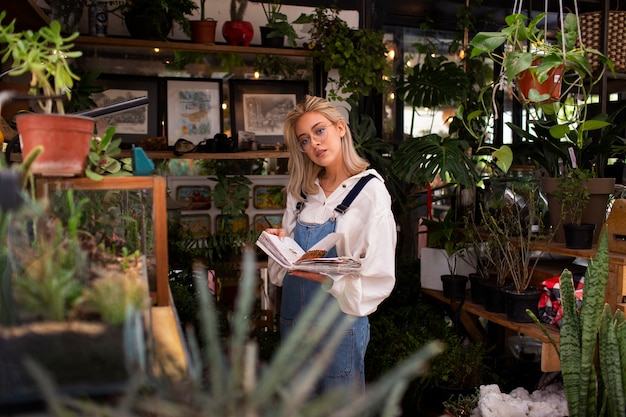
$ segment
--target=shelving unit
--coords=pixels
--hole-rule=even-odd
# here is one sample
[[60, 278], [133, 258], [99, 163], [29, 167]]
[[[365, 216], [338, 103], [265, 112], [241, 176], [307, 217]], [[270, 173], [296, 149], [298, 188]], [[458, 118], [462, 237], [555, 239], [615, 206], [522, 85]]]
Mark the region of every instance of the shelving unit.
[[[509, 321], [504, 313], [495, 313], [487, 311], [482, 305], [473, 303], [468, 293], [465, 300], [461, 306], [458, 301], [449, 299], [443, 296], [443, 292], [429, 289], [420, 290], [425, 294], [449, 305], [455, 310], [461, 307], [460, 318], [461, 322], [473, 340], [480, 341], [486, 339], [485, 330], [479, 321], [479, 318], [483, 318], [493, 323], [503, 327], [537, 339], [542, 342], [541, 365], [542, 372], [552, 372], [560, 370], [560, 361], [557, 353], [548, 338], [535, 323], [519, 323]], [[557, 326], [545, 324], [545, 326], [550, 336], [558, 343], [560, 338], [559, 335], [559, 330]]]

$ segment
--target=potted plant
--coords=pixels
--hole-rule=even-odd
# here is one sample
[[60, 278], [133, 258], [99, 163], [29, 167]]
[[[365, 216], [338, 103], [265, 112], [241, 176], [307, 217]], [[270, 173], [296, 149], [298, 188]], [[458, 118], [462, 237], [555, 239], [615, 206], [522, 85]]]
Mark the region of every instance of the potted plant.
[[186, 17], [199, 7], [192, 0], [120, 0], [111, 11], [115, 13], [118, 12], [122, 14], [126, 27], [133, 38], [146, 39], [166, 40], [173, 26], [174, 22], [178, 24], [186, 35], [191, 37], [191, 29], [189, 19]]
[[[619, 353], [624, 351], [623, 323], [625, 319], [623, 311], [618, 308], [613, 312], [605, 298], [609, 276], [609, 263], [608, 234], [604, 232], [600, 238], [597, 253], [591, 261], [585, 273], [585, 282], [584, 297], [581, 305], [575, 294], [572, 272], [567, 269], [563, 270], [560, 279], [560, 284], [563, 313], [560, 330], [560, 339], [558, 343], [551, 339], [552, 344], [560, 359], [565, 395], [568, 403], [569, 415], [573, 417], [596, 416], [600, 409], [609, 410], [608, 414], [621, 415], [625, 406], [624, 383], [620, 371], [624, 369], [623, 356]], [[545, 331], [545, 327], [534, 314], [530, 313], [537, 325]]]
[[244, 15], [248, 4], [248, 0], [231, 0], [230, 7], [230, 20], [223, 23], [222, 33], [227, 42], [231, 45], [249, 46], [250, 43], [254, 35], [254, 28], [250, 22], [244, 20]]
[[589, 249], [592, 247], [595, 225], [590, 223], [583, 223], [582, 220], [584, 211], [591, 198], [588, 182], [593, 176], [591, 171], [580, 169], [571, 169], [567, 176], [556, 178], [556, 189], [550, 193], [560, 205], [561, 218], [560, 219], [563, 223], [566, 247], [573, 249]]
[[[0, 212], [0, 264], [2, 276], [2, 324], [0, 328], [0, 351], [5, 359], [15, 365], [5, 370], [0, 378], [0, 403], [6, 404], [41, 398], [37, 387], [23, 361], [28, 355], [55, 378], [61, 390], [70, 392], [80, 386], [84, 393], [96, 393], [113, 392], [128, 383], [135, 370], [145, 369], [145, 349], [141, 323], [149, 305], [147, 279], [143, 273], [145, 261], [134, 252], [127, 252], [119, 257], [111, 251], [98, 248], [93, 235], [80, 227], [87, 199], [76, 200], [71, 190], [53, 205], [57, 211], [63, 204], [66, 217], [51, 213], [52, 201], [45, 199], [35, 200], [26, 192], [21, 193], [22, 206], [15, 210]], [[25, 159], [28, 163], [33, 155], [28, 155]]]
[[11, 68], [8, 73], [15, 76], [26, 74], [31, 74], [30, 94], [37, 99], [43, 114], [30, 113], [17, 116], [16, 121], [21, 143], [23, 155], [29, 154], [41, 143], [44, 149], [42, 155], [33, 163], [32, 172], [36, 174], [71, 176], [84, 172], [86, 158], [95, 124], [94, 119], [80, 116], [64, 115], [64, 98], [70, 99], [74, 82], [79, 78], [70, 67], [71, 60], [81, 56], [81, 52], [72, 50], [73, 46], [72, 41], [78, 37], [78, 33], [66, 36], [62, 35], [60, 22], [54, 20], [36, 31], [27, 30], [20, 32], [15, 32], [15, 20], [7, 24], [3, 21], [7, 13], [0, 14], [0, 44], [4, 45], [1, 51], [3, 64], [10, 60]]
[[261, 40], [262, 46], [271, 47], [283, 47], [285, 37], [288, 43], [292, 48], [296, 48], [296, 39], [299, 38], [292, 25], [288, 20], [287, 15], [281, 12], [282, 6], [282, 0], [273, 0], [267, 3], [261, 3], [267, 21], [265, 25], [260, 27], [261, 35]]
[[200, 20], [190, 20], [190, 27], [192, 35], [191, 37], [193, 42], [207, 44], [214, 44], [215, 42], [216, 21], [211, 18], [207, 18], [205, 14], [205, 8], [206, 0], [200, 0]]
[[[423, 219], [423, 224], [427, 226], [427, 232], [428, 248], [435, 249], [439, 249], [439, 253], [443, 256], [447, 265], [447, 273], [440, 274], [440, 279], [442, 282], [442, 289], [445, 297], [452, 299], [464, 298], [468, 280], [468, 270], [471, 270], [471, 265], [474, 263], [465, 259], [476, 255], [469, 250], [470, 246], [464, 228], [464, 221], [457, 221], [453, 211], [449, 210], [443, 218], [438, 220]], [[434, 263], [437, 257], [435, 253], [428, 255], [422, 252], [423, 259], [429, 258], [429, 262]]]
[[483, 209], [483, 216], [481, 225], [485, 234], [491, 236], [498, 251], [496, 258], [500, 260], [500, 273], [506, 275], [500, 279], [510, 279], [514, 284], [509, 286], [505, 285], [500, 289], [504, 294], [505, 310], [509, 320], [519, 322], [531, 322], [532, 320], [526, 313], [526, 308], [538, 313], [538, 303], [541, 293], [538, 289], [531, 285], [534, 271], [541, 256], [534, 251], [532, 244], [535, 239], [543, 235], [543, 225], [541, 219], [537, 187], [531, 184], [527, 186], [511, 186], [505, 195], [496, 196], [489, 207]]
[[[528, 16], [520, 13], [511, 14], [505, 18], [506, 26], [496, 32], [478, 32], [469, 43], [472, 48], [471, 56], [486, 54], [496, 63], [501, 65], [502, 70], [498, 84], [501, 89], [508, 90], [515, 87], [518, 93], [517, 98], [522, 102], [540, 103], [559, 100], [561, 95], [561, 84], [565, 82], [566, 90], [583, 87], [585, 83], [592, 85], [599, 81], [603, 75], [594, 75], [589, 58], [594, 55], [602, 62], [601, 73], [608, 67], [613, 71], [612, 62], [596, 49], [586, 48], [578, 42], [578, 20], [575, 14], [569, 13], [562, 18], [560, 29], [556, 36], [556, 44], [550, 43], [546, 36], [546, 31], [539, 28], [540, 23], [548, 16], [544, 11], [529, 21]], [[554, 84], [547, 87], [546, 82], [550, 82]], [[528, 86], [526, 91], [521, 89]]]
[[217, 219], [217, 233], [223, 233], [230, 232], [234, 234], [241, 233], [245, 233], [248, 229], [248, 218], [245, 212], [250, 196], [250, 186], [252, 183], [248, 178], [242, 175], [231, 176], [219, 174], [215, 177], [208, 177], [216, 183], [210, 194], [212, 200], [221, 211]]
[[375, 93], [385, 93], [391, 84], [392, 75], [390, 62], [387, 58], [387, 48], [385, 44], [382, 31], [375, 31], [367, 28], [351, 29], [348, 25], [339, 15], [340, 10], [335, 7], [318, 6], [312, 14], [300, 16], [294, 23], [308, 23], [312, 24], [309, 34], [308, 48], [312, 51], [312, 61], [321, 65], [326, 73], [332, 70], [337, 70], [338, 78], [330, 77], [326, 80], [331, 84], [327, 95], [333, 100], [343, 100], [343, 94], [356, 99]]

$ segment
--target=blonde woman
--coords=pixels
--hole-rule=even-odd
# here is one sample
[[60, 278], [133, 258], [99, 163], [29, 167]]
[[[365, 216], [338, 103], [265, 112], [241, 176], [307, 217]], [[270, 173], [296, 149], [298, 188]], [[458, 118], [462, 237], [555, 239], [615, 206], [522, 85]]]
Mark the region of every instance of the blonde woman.
[[395, 283], [396, 226], [391, 207], [390, 196], [379, 173], [368, 167], [369, 163], [357, 155], [348, 125], [339, 111], [325, 99], [308, 95], [286, 118], [284, 128], [285, 143], [290, 151], [287, 205], [281, 229], [266, 229], [270, 233], [280, 236], [292, 236], [305, 251], [331, 232], [343, 233], [344, 237], [326, 256], [348, 256], [360, 259], [362, 266], [358, 273], [351, 273], [329, 279], [327, 275], [311, 272], [285, 270], [270, 260], [269, 267], [271, 282], [283, 288], [280, 314], [281, 337], [286, 338], [298, 319], [299, 315], [318, 291], [325, 291], [329, 296], [328, 302], [338, 303], [343, 314], [353, 316], [353, 324], [345, 333], [342, 342], [318, 387], [320, 393], [338, 386], [355, 386], [361, 390], [365, 388], [364, 359], [369, 337], [369, 322], [367, 318], [390, 293]]

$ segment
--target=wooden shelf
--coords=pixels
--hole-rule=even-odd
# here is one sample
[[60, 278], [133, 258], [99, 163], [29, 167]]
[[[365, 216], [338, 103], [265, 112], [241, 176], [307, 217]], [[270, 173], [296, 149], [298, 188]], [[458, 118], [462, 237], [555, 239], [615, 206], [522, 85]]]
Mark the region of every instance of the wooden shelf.
[[[277, 158], [289, 158], [289, 151], [279, 151], [269, 150], [267, 151], [249, 151], [226, 153], [199, 153], [193, 152], [178, 156], [174, 155], [173, 151], [145, 151], [148, 157], [152, 159], [211, 159], [215, 160], [230, 159], [254, 159]], [[122, 158], [131, 156], [131, 150], [123, 150], [119, 157]]]
[[[461, 321], [474, 340], [480, 340], [483, 338], [481, 328], [475, 319], [468, 317], [468, 313], [476, 318], [481, 317], [489, 321], [504, 327], [536, 339], [542, 341], [541, 366], [543, 372], [552, 372], [560, 370], [560, 361], [557, 353], [551, 343], [549, 339], [535, 323], [522, 323], [512, 322], [508, 320], [506, 314], [489, 312], [481, 305], [472, 302], [468, 294], [462, 306], [462, 310]], [[427, 295], [452, 306], [454, 308], [458, 307], [458, 301], [453, 301], [443, 296], [443, 292], [435, 290], [422, 288], [422, 292]], [[553, 325], [545, 324], [544, 325], [549, 335], [558, 343], [560, 339], [560, 332], [558, 327]]]
[[[213, 160], [231, 160], [235, 159], [239, 160], [250, 159], [259, 159], [274, 158], [289, 159], [289, 151], [252, 151], [225, 153], [188, 153], [181, 156], [177, 156], [171, 151], [145, 151], [147, 156], [152, 159], [192, 159], [196, 160], [200, 159]], [[11, 153], [11, 162], [19, 163], [22, 159], [21, 153]], [[131, 157], [131, 150], [124, 150], [115, 158], [124, 158]]]
[[235, 46], [223, 44], [203, 44], [181, 41], [169, 41], [147, 40], [137, 39], [125, 37], [115, 37], [111, 36], [103, 37], [81, 36], [76, 39], [75, 44], [79, 46], [84, 46], [108, 49], [126, 49], [155, 50], [156, 47], [160, 50], [213, 53], [226, 53], [260, 55], [276, 55], [292, 57], [307, 57], [311, 55], [311, 51], [300, 48], [270, 48], [258, 46]]

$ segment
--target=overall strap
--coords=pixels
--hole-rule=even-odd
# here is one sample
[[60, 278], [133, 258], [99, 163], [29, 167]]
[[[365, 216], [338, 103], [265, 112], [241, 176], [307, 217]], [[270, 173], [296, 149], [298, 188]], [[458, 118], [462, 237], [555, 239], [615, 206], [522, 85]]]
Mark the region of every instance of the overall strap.
[[351, 189], [349, 193], [344, 199], [334, 210], [340, 214], [344, 214], [348, 209], [351, 204], [356, 197], [368, 182], [375, 177], [373, 174], [370, 174], [361, 178], [360, 178], [356, 185]]
[[301, 211], [304, 206], [305, 202], [307, 198], [306, 194], [301, 190], [299, 194], [303, 197], [304, 201], [301, 201], [297, 202], [296, 207], [296, 211], [299, 212]]

